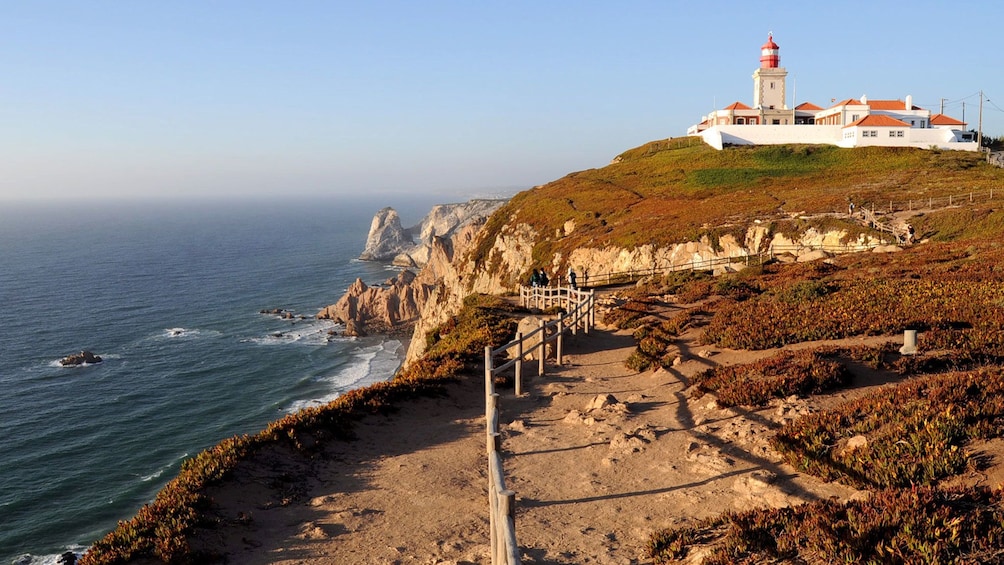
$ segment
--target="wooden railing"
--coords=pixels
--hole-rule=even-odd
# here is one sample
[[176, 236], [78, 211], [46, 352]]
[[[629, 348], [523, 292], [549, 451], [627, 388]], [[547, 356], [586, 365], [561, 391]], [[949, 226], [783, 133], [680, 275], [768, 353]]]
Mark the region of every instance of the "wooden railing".
[[[515, 370], [515, 395], [522, 395], [522, 365], [526, 355], [536, 355], [538, 362], [538, 376], [544, 375], [547, 343], [554, 342], [556, 362], [560, 366], [563, 362], [562, 353], [564, 332], [571, 331], [574, 335], [580, 327], [586, 334], [595, 322], [595, 300], [593, 291], [586, 291], [565, 287], [542, 287], [534, 288], [520, 287], [521, 305], [528, 307], [560, 307], [564, 310], [554, 321], [546, 322], [541, 318], [538, 328], [525, 335], [517, 333], [516, 338], [498, 348], [485, 347], [486, 441], [488, 460], [491, 552], [493, 565], [515, 565], [521, 562], [515, 534], [515, 493], [505, 487], [503, 464], [500, 452], [501, 438], [499, 429], [498, 398], [494, 384], [495, 377], [511, 367]], [[495, 367], [494, 358], [510, 351], [510, 360]], [[533, 343], [533, 347], [527, 348], [526, 343]]]

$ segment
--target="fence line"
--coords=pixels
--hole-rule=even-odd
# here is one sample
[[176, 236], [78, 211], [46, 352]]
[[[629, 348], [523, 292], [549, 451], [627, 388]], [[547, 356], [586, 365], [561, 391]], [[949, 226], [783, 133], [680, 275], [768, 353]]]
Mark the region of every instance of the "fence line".
[[[538, 377], [544, 374], [547, 343], [555, 342], [556, 364], [563, 365], [563, 335], [568, 330], [574, 335], [580, 327], [586, 334], [595, 323], [595, 292], [565, 287], [543, 287], [529, 288], [520, 286], [520, 303], [526, 307], [547, 304], [547, 308], [558, 306], [565, 310], [554, 320], [546, 323], [541, 319], [537, 328], [525, 335], [518, 332], [515, 339], [497, 348], [485, 347], [485, 366], [486, 446], [489, 463], [489, 482], [488, 489], [490, 520], [491, 560], [492, 565], [519, 565], [520, 559], [515, 533], [515, 493], [505, 487], [503, 466], [500, 452], [501, 438], [499, 430], [498, 399], [493, 378], [513, 366], [515, 373], [515, 395], [522, 395], [522, 367], [525, 356], [535, 354], [538, 360]], [[495, 357], [515, 348], [515, 353], [508, 362], [494, 366]], [[537, 341], [528, 351], [525, 347], [525, 343]], [[553, 335], [548, 337], [549, 330], [553, 330]]]
[[995, 190], [991, 188], [987, 191], [978, 192], [972, 191], [941, 197], [935, 197], [911, 199], [904, 201], [886, 201], [866, 202], [861, 204], [861, 208], [874, 212], [882, 212], [911, 211], [915, 210], [943, 208], [990, 201], [994, 200], [995, 196], [999, 199], [1002, 194], [1002, 190]]

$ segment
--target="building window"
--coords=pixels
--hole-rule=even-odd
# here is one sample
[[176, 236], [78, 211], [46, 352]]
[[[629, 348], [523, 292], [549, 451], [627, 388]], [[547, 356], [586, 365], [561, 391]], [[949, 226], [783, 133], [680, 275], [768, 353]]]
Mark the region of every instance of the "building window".
[[744, 125], [745, 123], [744, 118], [738, 117], [736, 119], [736, 124], [739, 125]]
[[926, 128], [926, 120], [921, 120], [921, 124], [920, 127], [922, 128]]
[[895, 137], [897, 132], [893, 131], [894, 130], [889, 130], [889, 137]]
[[914, 126], [915, 126], [915, 121], [913, 120], [910, 121], [911, 127]]
[[770, 82], [770, 89], [772, 89], [773, 90], [775, 86], [774, 83], [775, 82]]
[[772, 125], [779, 125], [780, 123], [779, 119], [773, 119], [772, 121]]
[[904, 137], [904, 133], [902, 130], [898, 130], [897, 132], [896, 130], [896, 136], [899, 137]]

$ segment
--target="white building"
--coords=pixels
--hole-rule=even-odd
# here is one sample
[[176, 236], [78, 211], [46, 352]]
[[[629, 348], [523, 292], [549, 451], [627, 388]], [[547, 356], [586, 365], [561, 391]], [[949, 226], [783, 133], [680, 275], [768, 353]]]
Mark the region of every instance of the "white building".
[[965, 132], [965, 123], [941, 114], [932, 115], [930, 111], [913, 105], [911, 95], [902, 100], [868, 100], [865, 95], [858, 99], [834, 100], [828, 109], [806, 102], [789, 109], [786, 103], [786, 70], [780, 66], [779, 48], [770, 34], [768, 40], [761, 48], [760, 66], [753, 74], [754, 88], [753, 107], [737, 102], [703, 117], [701, 122], [688, 128], [687, 135], [700, 135], [708, 144], [720, 149], [726, 145], [790, 144], [797, 143], [837, 145], [843, 147], [878, 146], [898, 146], [976, 151], [978, 147], [971, 132]]

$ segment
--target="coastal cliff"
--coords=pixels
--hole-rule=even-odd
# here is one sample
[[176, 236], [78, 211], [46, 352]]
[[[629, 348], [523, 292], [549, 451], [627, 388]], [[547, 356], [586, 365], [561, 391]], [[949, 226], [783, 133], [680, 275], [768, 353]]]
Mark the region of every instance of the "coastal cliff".
[[377, 212], [372, 221], [365, 248], [361, 254], [359, 259], [374, 261], [391, 261], [396, 265], [404, 267], [420, 267], [426, 264], [429, 260], [434, 242], [437, 238], [451, 238], [456, 232], [472, 222], [476, 223], [488, 217], [497, 209], [506, 203], [506, 199], [473, 199], [466, 202], [436, 205], [415, 227], [403, 228], [398, 213], [391, 207], [384, 208]]
[[[563, 283], [570, 267], [578, 274], [578, 284], [588, 286], [610, 273], [647, 270], [663, 272], [709, 262], [721, 263], [718, 272], [743, 268], [747, 256], [762, 256], [783, 261], [809, 261], [844, 252], [897, 251], [896, 237], [875, 223], [846, 213], [851, 200], [863, 211], [872, 202], [884, 202], [891, 215], [892, 192], [876, 192], [879, 185], [898, 192], [910, 178], [937, 179], [961, 166], [957, 161], [968, 157], [919, 151], [897, 152], [866, 148], [848, 152], [824, 146], [736, 148], [724, 153], [665, 139], [627, 151], [606, 167], [581, 171], [517, 194], [488, 217], [446, 236], [437, 228], [422, 233], [436, 244], [430, 246], [423, 270], [410, 283], [383, 287], [415, 301], [414, 331], [405, 363], [411, 363], [424, 352], [426, 333], [456, 313], [464, 297], [472, 293], [502, 294], [513, 291], [535, 269], [545, 269], [553, 283]], [[876, 176], [869, 172], [879, 162], [904, 171]], [[362, 314], [370, 320], [384, 315]]]
[[[441, 302], [442, 285], [452, 286], [451, 266], [456, 247], [464, 248], [488, 217], [508, 201], [502, 199], [473, 199], [466, 202], [436, 205], [416, 226], [403, 228], [399, 214], [392, 207], [386, 207], [375, 213], [360, 260], [389, 261], [406, 269], [381, 284], [368, 285], [360, 279], [356, 280], [336, 303], [322, 308], [316, 317], [346, 324], [345, 335], [363, 335], [370, 332], [383, 333], [409, 332], [422, 315], [422, 307], [434, 296], [433, 304]], [[412, 269], [420, 268], [417, 276]]]
[[[433, 271], [421, 273], [420, 277], [440, 282], [433, 291], [426, 294], [407, 354], [405, 364], [421, 357], [425, 350], [425, 335], [458, 311], [465, 296], [472, 293], [502, 294], [513, 291], [533, 268], [541, 267], [550, 272], [554, 283], [567, 284], [563, 275], [570, 265], [579, 275], [579, 284], [583, 285], [612, 273], [651, 270], [658, 272], [687, 268], [695, 263], [750, 256], [776, 249], [781, 260], [806, 261], [824, 258], [834, 253], [870, 250], [879, 252], [899, 250], [877, 234], [858, 234], [852, 238], [853, 230], [846, 228], [818, 229], [812, 226], [792, 235], [773, 231], [777, 224], [751, 225], [740, 238], [727, 233], [714, 241], [709, 235], [696, 240], [661, 246], [646, 244], [631, 248], [617, 246], [558, 248], [548, 263], [541, 265], [533, 260], [535, 246], [541, 245], [541, 235], [527, 223], [506, 224], [497, 235], [484, 230], [476, 233], [465, 232], [460, 240], [454, 240], [452, 254], [437, 255]], [[719, 272], [742, 269], [743, 263], [738, 262], [717, 268]], [[488, 251], [480, 258], [474, 253], [486, 247]]]

